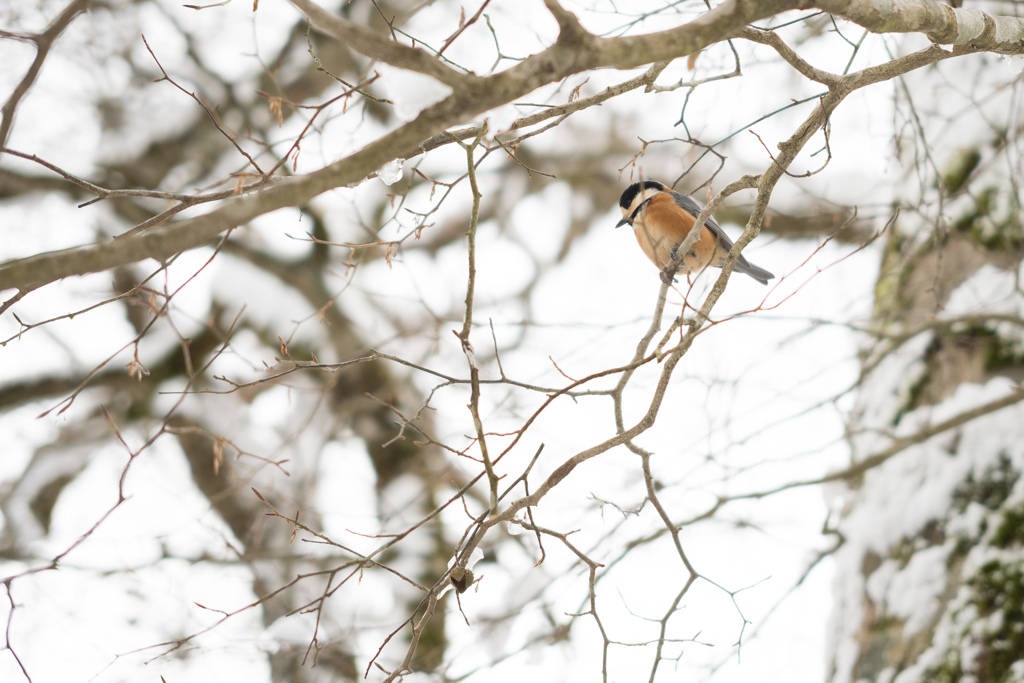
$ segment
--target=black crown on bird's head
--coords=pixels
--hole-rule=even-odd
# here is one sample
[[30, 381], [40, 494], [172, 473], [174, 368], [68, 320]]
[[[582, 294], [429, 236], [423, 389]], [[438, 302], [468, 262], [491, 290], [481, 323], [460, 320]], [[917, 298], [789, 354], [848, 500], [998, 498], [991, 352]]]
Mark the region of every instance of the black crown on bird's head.
[[632, 184], [624, 190], [620, 197], [619, 205], [623, 209], [629, 209], [635, 199], [639, 194], [648, 189], [654, 189], [660, 191], [669, 189], [663, 184], [656, 181], [643, 181]]

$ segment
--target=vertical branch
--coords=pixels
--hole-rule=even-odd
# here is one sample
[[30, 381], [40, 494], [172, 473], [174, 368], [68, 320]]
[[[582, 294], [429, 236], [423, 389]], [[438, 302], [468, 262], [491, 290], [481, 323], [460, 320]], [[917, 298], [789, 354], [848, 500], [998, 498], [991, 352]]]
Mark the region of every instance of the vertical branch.
[[15, 112], [20, 102], [35, 82], [54, 43], [59, 36], [88, 5], [88, 0], [73, 0], [51, 23], [42, 33], [27, 37], [27, 40], [36, 45], [36, 56], [25, 75], [14, 89], [10, 96], [0, 109], [0, 148], [5, 147], [13, 125]]
[[[622, 396], [625, 388], [638, 368], [643, 364], [650, 344], [661, 327], [662, 318], [667, 301], [667, 294], [670, 286], [670, 282], [663, 282], [653, 316], [651, 324], [638, 344], [634, 356], [612, 392], [617, 433], [621, 434], [626, 431], [623, 415]], [[626, 445], [632, 450], [636, 447], [630, 443]]]
[[471, 144], [466, 144], [453, 137], [452, 139], [465, 149], [467, 154], [467, 170], [472, 196], [472, 207], [467, 237], [468, 263], [468, 273], [464, 323], [461, 331], [458, 335], [468, 362], [470, 370], [471, 398], [468, 407], [472, 415], [477, 438], [489, 485], [489, 512], [492, 516], [497, 510], [497, 495], [498, 479], [494, 472], [487, 448], [485, 434], [479, 412], [479, 402], [480, 394], [479, 371], [474, 351], [469, 338], [471, 330], [474, 300], [476, 269], [476, 233], [478, 225], [480, 200], [481, 194], [479, 190], [475, 173], [474, 151], [486, 133], [487, 127], [485, 122]]
[[31, 678], [21, 659], [12, 645], [11, 640], [11, 628], [13, 621], [14, 613], [17, 606], [13, 597], [12, 588], [12, 578], [9, 578], [2, 582], [8, 599], [9, 609], [4, 632], [4, 646], [0, 651], [9, 651], [12, 657], [24, 676], [26, 680], [31, 681]]

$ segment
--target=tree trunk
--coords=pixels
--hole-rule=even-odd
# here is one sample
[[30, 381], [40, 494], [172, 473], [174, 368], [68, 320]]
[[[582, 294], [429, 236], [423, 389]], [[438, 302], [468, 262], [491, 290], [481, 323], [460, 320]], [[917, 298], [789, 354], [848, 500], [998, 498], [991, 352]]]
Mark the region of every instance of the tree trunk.
[[[1016, 78], [995, 59], [983, 58], [936, 68], [913, 89], [898, 90], [897, 121], [905, 116], [907, 134], [896, 138], [898, 156], [907, 174], [896, 187], [902, 212], [890, 233], [875, 293], [873, 336], [864, 349], [862, 382], [849, 430], [854, 465], [841, 493], [835, 608], [832, 628], [831, 681], [1024, 681], [1024, 442], [1024, 409], [1019, 384], [1024, 371], [1021, 337], [1024, 296], [1017, 281], [1021, 250], [1019, 102], [1003, 87], [1000, 95], [983, 99], [976, 93], [993, 91]], [[951, 82], [976, 84], [971, 99], [954, 94]]]

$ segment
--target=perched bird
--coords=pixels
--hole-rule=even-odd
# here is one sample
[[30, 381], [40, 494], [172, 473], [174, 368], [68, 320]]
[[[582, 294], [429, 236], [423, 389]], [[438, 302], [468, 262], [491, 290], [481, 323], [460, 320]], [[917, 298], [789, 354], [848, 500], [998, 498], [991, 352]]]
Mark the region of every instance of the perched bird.
[[[702, 207], [690, 197], [673, 191], [663, 184], [655, 181], [643, 181], [629, 186], [621, 195], [619, 203], [623, 216], [616, 226], [631, 225], [641, 248], [651, 261], [668, 277], [663, 270], [677, 257], [676, 249], [685, 239], [694, 225]], [[677, 272], [688, 275], [700, 272], [708, 266], [722, 267], [733, 243], [713, 218], [709, 217], [702, 228], [700, 237], [686, 254], [681, 257]], [[752, 264], [740, 255], [733, 270], [746, 274], [765, 285], [774, 278], [773, 274]]]

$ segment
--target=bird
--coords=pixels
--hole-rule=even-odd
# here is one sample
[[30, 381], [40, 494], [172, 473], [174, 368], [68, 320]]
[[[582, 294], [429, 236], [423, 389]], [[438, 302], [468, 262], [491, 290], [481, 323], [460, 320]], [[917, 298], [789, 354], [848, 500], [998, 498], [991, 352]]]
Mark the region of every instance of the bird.
[[[678, 272], [685, 274], [699, 273], [709, 266], [722, 267], [734, 244], [713, 218], [709, 217], [702, 228], [700, 237], [681, 259], [675, 252], [692, 228], [702, 208], [694, 199], [670, 189], [660, 182], [648, 180], [631, 184], [620, 196], [619, 204], [623, 217], [615, 226], [631, 225], [641, 248], [650, 260], [660, 269], [666, 282], [672, 276], [665, 269], [678, 259]], [[765, 286], [775, 276], [768, 271], [752, 264], [741, 254], [734, 265], [734, 270], [748, 275]]]

